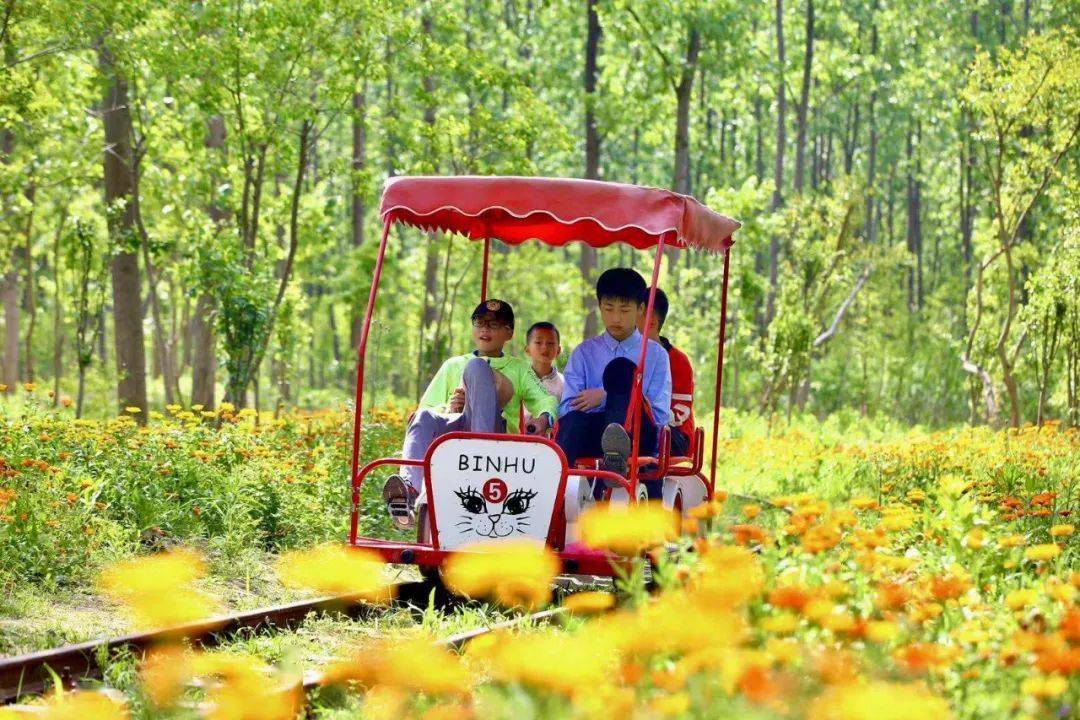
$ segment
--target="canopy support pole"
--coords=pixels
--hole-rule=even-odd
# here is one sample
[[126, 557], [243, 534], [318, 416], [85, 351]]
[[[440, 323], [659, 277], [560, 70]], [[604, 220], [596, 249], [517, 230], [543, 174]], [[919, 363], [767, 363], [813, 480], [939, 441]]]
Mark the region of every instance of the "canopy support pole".
[[[626, 422], [630, 424], [629, 430], [632, 434], [632, 446], [631, 457], [635, 459], [629, 467], [629, 478], [632, 495], [631, 502], [636, 498], [639, 469], [636, 459], [640, 452], [640, 444], [641, 424], [638, 420], [643, 412], [643, 378], [649, 339], [648, 334], [654, 309], [659, 274], [662, 263], [665, 239], [662, 234], [657, 243], [650, 288], [644, 321], [645, 331], [642, 335], [642, 342], [634, 377], [633, 387]], [[658, 442], [661, 428], [657, 428]]]
[[481, 302], [487, 301], [488, 296], [488, 285], [489, 261], [491, 242], [490, 237], [485, 237], [484, 241], [483, 252], [481, 291]]
[[379, 247], [359, 342], [357, 350], [357, 361], [353, 435], [352, 442], [352, 455], [350, 481], [352, 495], [349, 544], [356, 544], [358, 528], [359, 494], [360, 488], [358, 476], [361, 441], [365, 355], [388, 239], [392, 221], [386, 217]]
[[716, 373], [712, 435], [712, 454], [709, 480], [710, 484], [709, 491], [710, 498], [714, 497], [716, 482], [716, 474], [718, 443], [719, 413], [721, 408], [724, 348], [726, 339], [727, 301], [729, 278], [730, 247], [724, 249], [724, 256], [722, 289]]

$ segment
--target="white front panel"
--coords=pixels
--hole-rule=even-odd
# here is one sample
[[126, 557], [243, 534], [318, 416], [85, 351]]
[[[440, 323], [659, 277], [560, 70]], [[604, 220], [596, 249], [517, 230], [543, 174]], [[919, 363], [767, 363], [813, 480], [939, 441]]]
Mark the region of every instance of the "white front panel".
[[431, 503], [434, 508], [439, 548], [454, 549], [477, 542], [505, 539], [533, 539], [541, 543], [545, 542], [556, 501], [563, 466], [557, 451], [544, 443], [507, 440], [452, 438], [440, 443], [432, 452], [430, 465]]

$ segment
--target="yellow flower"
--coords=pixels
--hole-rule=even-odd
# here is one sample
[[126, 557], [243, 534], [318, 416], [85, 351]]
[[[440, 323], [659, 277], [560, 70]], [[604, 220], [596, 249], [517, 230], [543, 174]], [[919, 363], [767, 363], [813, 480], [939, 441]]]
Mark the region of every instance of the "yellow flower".
[[1050, 535], [1053, 537], [1067, 537], [1073, 535], [1075, 530], [1075, 526], [1071, 524], [1058, 524], [1060, 525], [1055, 525], [1050, 528]]
[[1045, 561], [1053, 559], [1057, 557], [1061, 554], [1061, 550], [1060, 546], [1054, 543], [1029, 546], [1025, 551], [1024, 555], [1026, 559], [1034, 561]]
[[323, 684], [355, 682], [365, 687], [384, 686], [412, 692], [421, 692], [437, 695], [459, 696], [469, 693], [472, 684], [471, 675], [462, 664], [459, 656], [435, 645], [423, 638], [412, 638], [405, 640], [382, 640], [352, 652], [349, 656], [330, 665], [323, 674]]
[[104, 569], [99, 579], [99, 585], [105, 594], [127, 606], [138, 625], [148, 628], [170, 627], [206, 619], [217, 607], [217, 602], [209, 595], [192, 586], [205, 575], [206, 569], [204, 558], [191, 550], [181, 549], [166, 553], [121, 562]]
[[782, 613], [777, 615], [764, 618], [759, 624], [761, 628], [767, 632], [779, 635], [784, 635], [792, 633], [799, 627], [799, 619], [794, 615], [790, 613]]
[[396, 720], [406, 716], [406, 710], [409, 700], [408, 694], [399, 688], [380, 685], [376, 685], [365, 693], [363, 701], [363, 717], [372, 720]]
[[191, 660], [191, 672], [193, 677], [216, 679], [207, 695], [207, 703], [211, 709], [206, 716], [210, 720], [293, 720], [305, 702], [301, 677], [273, 672], [271, 668], [254, 656], [225, 652], [195, 654]]
[[1025, 694], [1040, 698], [1052, 698], [1057, 697], [1065, 692], [1068, 688], [1068, 682], [1064, 676], [1054, 674], [1049, 676], [1032, 676], [1024, 680], [1021, 685], [1021, 691]]
[[23, 389], [27, 392], [33, 392], [37, 387], [36, 383], [28, 382], [23, 383]]
[[475, 598], [488, 597], [505, 606], [521, 606], [533, 608], [547, 604], [551, 598], [551, 585], [560, 568], [560, 562], [553, 552], [544, 546], [529, 540], [514, 541], [495, 541], [471, 545], [452, 555], [445, 565], [444, 576], [447, 586], [456, 592]]
[[177, 646], [162, 646], [152, 648], [140, 666], [140, 675], [143, 690], [155, 706], [162, 707], [170, 706], [177, 700], [184, 685], [192, 676], [192, 670], [190, 656], [184, 649]]
[[140, 407], [134, 406], [128, 406], [124, 408], [125, 412], [129, 414], [140, 414], [142, 411]]
[[978, 550], [986, 545], [986, 535], [984, 531], [978, 528], [974, 528], [965, 535], [963, 542], [966, 547], [972, 550]]
[[692, 508], [687, 513], [688, 517], [697, 520], [706, 520], [721, 514], [724, 506], [724, 502], [716, 499], [712, 501], [703, 503]]
[[702, 555], [699, 574], [691, 580], [690, 586], [694, 595], [713, 607], [733, 607], [742, 605], [762, 593], [765, 577], [760, 561], [756, 555], [747, 549], [736, 546], [711, 546]]
[[689, 695], [685, 692], [682, 691], [674, 693], [661, 695], [653, 698], [649, 705], [652, 712], [662, 717], [674, 717], [679, 716], [687, 712], [690, 707], [690, 700]]
[[276, 566], [277, 573], [282, 583], [288, 587], [310, 589], [329, 594], [353, 594], [369, 601], [387, 601], [392, 598], [393, 586], [388, 583], [384, 573], [385, 563], [377, 554], [366, 550], [350, 548], [340, 544], [329, 543], [304, 550], [287, 552], [280, 557]]
[[1038, 600], [1038, 594], [1036, 590], [1028, 588], [1024, 589], [1010, 591], [1005, 597], [1005, 602], [1008, 607], [1013, 610], [1018, 610], [1032, 604]]
[[[43, 712], [34, 716], [50, 720], [127, 720], [130, 716], [126, 707], [122, 702], [102, 693], [90, 691], [76, 691], [57, 695], [50, 699]], [[21, 713], [18, 717], [24, 717]]]
[[611, 593], [600, 591], [590, 591], [571, 594], [565, 598], [562, 604], [569, 612], [579, 615], [594, 614], [606, 611], [614, 607], [615, 603], [615, 596]]
[[937, 720], [950, 720], [953, 716], [946, 701], [932, 694], [923, 685], [880, 682], [862, 684], [843, 684], [830, 687], [820, 696], [811, 702], [806, 716], [807, 720], [910, 720], [914, 718], [933, 718]]
[[495, 679], [506, 682], [516, 682], [541, 691], [547, 691], [569, 697], [590, 695], [614, 676], [618, 657], [610, 643], [595, 633], [584, 631], [571, 634], [548, 631], [540, 631], [506, 637], [488, 648], [491, 674]]
[[742, 509], [742, 513], [747, 519], [752, 520], [760, 514], [762, 510], [761, 506], [757, 504], [747, 504]]
[[893, 532], [910, 528], [914, 524], [915, 518], [915, 513], [910, 507], [904, 506], [890, 506], [882, 511], [880, 526], [887, 532]]
[[1056, 600], [1067, 604], [1072, 602], [1076, 596], [1078, 592], [1074, 586], [1070, 584], [1055, 583], [1048, 586], [1047, 591], [1050, 596]]
[[1024, 545], [1026, 541], [1025, 537], [1020, 534], [1014, 534], [1006, 536], [999, 539], [999, 545], [1002, 547], [1018, 547]]
[[868, 621], [866, 627], [866, 636], [868, 640], [878, 643], [887, 643], [892, 641], [899, 637], [900, 629], [896, 623], [889, 621]]
[[675, 515], [659, 503], [651, 502], [622, 506], [602, 505], [591, 508], [581, 515], [579, 522], [581, 540], [590, 547], [609, 550], [619, 554], [629, 556], [677, 537]]
[[863, 496], [859, 496], [851, 499], [849, 502], [851, 506], [858, 510], [867, 510], [876, 509], [878, 505], [877, 501], [872, 498]]

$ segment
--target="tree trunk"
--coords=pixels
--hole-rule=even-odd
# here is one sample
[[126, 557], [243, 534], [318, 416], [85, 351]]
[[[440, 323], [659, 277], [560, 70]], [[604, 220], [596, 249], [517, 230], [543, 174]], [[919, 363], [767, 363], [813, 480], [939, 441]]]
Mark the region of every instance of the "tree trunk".
[[[353, 115], [352, 120], [352, 162], [353, 180], [351, 238], [351, 247], [358, 248], [364, 243], [364, 223], [365, 207], [363, 193], [364, 188], [360, 184], [360, 176], [365, 172], [367, 164], [366, 121], [366, 83], [361, 91], [354, 93], [352, 100]], [[350, 308], [353, 317], [350, 326], [350, 346], [355, 349], [359, 344], [363, 320], [363, 307]], [[355, 383], [355, 376], [351, 382]]]
[[[774, 175], [774, 188], [770, 208], [774, 212], [783, 205], [784, 153], [786, 141], [786, 113], [785, 70], [786, 66], [783, 29], [783, 0], [776, 0], [776, 32], [778, 71], [777, 84], [777, 108], [776, 141]], [[766, 324], [770, 323], [775, 315], [775, 304], [777, 291], [780, 238], [775, 232], [770, 238], [769, 253], [769, 285], [766, 312]]]
[[60, 389], [63, 371], [63, 347], [64, 343], [63, 322], [63, 264], [61, 247], [63, 223], [54, 237], [53, 251], [54, 281], [53, 316], [53, 407], [57, 406], [60, 400]]
[[191, 321], [191, 337], [193, 349], [192, 364], [192, 385], [191, 404], [201, 404], [206, 410], [212, 410], [215, 405], [216, 385], [215, 381], [217, 364], [215, 335], [213, 327], [216, 313], [216, 302], [211, 294], [203, 293], [197, 299], [194, 314]]
[[[596, 125], [595, 109], [597, 80], [599, 73], [598, 58], [602, 32], [596, 10], [597, 0], [587, 0], [587, 29], [584, 76], [585, 102], [585, 178], [595, 180], [600, 178], [600, 164], [601, 138]], [[585, 317], [583, 338], [588, 338], [598, 334], [599, 328], [596, 302], [592, 288], [597, 261], [596, 249], [581, 243], [580, 254], [580, 271], [586, 288], [583, 300]]]
[[[691, 25], [687, 31], [687, 46], [678, 83], [675, 88], [676, 98], [676, 118], [673, 177], [673, 189], [678, 193], [689, 195], [691, 191], [690, 154], [690, 110], [693, 88], [701, 42], [699, 30], [696, 25]], [[666, 249], [670, 269], [675, 268], [679, 253], [678, 248], [670, 247]]]
[[[424, 296], [418, 341], [418, 360], [415, 396], [419, 400], [425, 378], [430, 378], [435, 370], [434, 364], [437, 358], [437, 351], [434, 346], [434, 337], [425, 348], [425, 341], [436, 319], [436, 302], [438, 291], [438, 259], [439, 253], [435, 233], [427, 233], [426, 238], [424, 284]], [[423, 114], [423, 119], [429, 135], [428, 162], [437, 163], [437, 159], [434, 155], [434, 137], [436, 118], [436, 107], [433, 102], [436, 85], [435, 76], [428, 74], [422, 80], [423, 90], [428, 102]], [[422, 17], [422, 28], [426, 44], [434, 43], [431, 9], [429, 6]]]
[[807, 4], [806, 15], [806, 35], [802, 82], [799, 103], [797, 109], [797, 127], [796, 162], [794, 180], [794, 189], [795, 193], [801, 193], [804, 186], [805, 154], [807, 131], [807, 121], [811, 82], [813, 58], [814, 23], [814, 9], [813, 0], [806, 0]]
[[[203, 405], [206, 410], [213, 410], [215, 406], [217, 357], [216, 352], [216, 336], [214, 324], [216, 319], [216, 301], [213, 295], [204, 291], [197, 297], [194, 315], [190, 321], [190, 333], [192, 380], [191, 403]], [[208, 118], [204, 146], [216, 156], [223, 157], [226, 150], [226, 125], [222, 115], [214, 115]], [[210, 199], [207, 211], [216, 229], [220, 234], [229, 218], [229, 212], [226, 204], [216, 196], [216, 189]], [[218, 186], [217, 173], [212, 173], [212, 187]]]
[[116, 249], [111, 264], [114, 335], [118, 377], [117, 392], [118, 403], [121, 411], [128, 407], [139, 408], [134, 419], [144, 424], [147, 410], [145, 355], [141, 305], [141, 283], [138, 259], [133, 186], [131, 137], [132, 128], [126, 81], [122, 77], [108, 48], [102, 43], [98, 49], [99, 69], [106, 84], [103, 112], [105, 143], [103, 166], [106, 211], [111, 242]]
[[[867, 179], [866, 214], [865, 237], [867, 242], [872, 243], [876, 242], [877, 230], [873, 205], [876, 196], [875, 187], [875, 178], [877, 154], [876, 101], [877, 95], [877, 87], [876, 74], [871, 75], [871, 89], [868, 107], [869, 145]], [[876, 22], [871, 23], [871, 55], [876, 59], [878, 51], [878, 34]], [[873, 10], [877, 11], [877, 3], [875, 2]]]
[[[18, 271], [20, 266], [19, 257], [21, 249], [15, 248], [12, 253], [10, 269], [5, 273], [0, 284], [0, 295], [3, 304], [5, 329], [3, 363], [3, 372], [0, 383], [6, 386], [6, 393], [11, 394], [15, 392], [19, 381], [19, 364], [20, 344], [19, 340], [20, 314]], [[6, 165], [11, 162], [15, 141], [14, 134], [9, 128], [3, 128], [0, 132], [0, 162]], [[5, 196], [4, 201], [5, 215], [11, 216], [10, 200]], [[5, 54], [13, 54], [14, 50], [9, 43], [5, 43]]]

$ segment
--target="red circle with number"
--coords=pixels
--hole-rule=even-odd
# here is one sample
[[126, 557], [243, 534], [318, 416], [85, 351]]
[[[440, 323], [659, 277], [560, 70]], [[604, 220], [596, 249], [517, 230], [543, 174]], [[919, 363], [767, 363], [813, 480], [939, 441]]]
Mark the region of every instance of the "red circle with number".
[[491, 478], [484, 484], [482, 493], [485, 499], [489, 502], [498, 503], [504, 501], [508, 493], [508, 488], [505, 482], [497, 478]]

